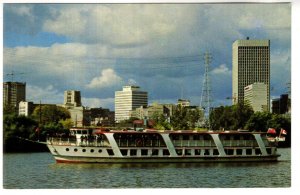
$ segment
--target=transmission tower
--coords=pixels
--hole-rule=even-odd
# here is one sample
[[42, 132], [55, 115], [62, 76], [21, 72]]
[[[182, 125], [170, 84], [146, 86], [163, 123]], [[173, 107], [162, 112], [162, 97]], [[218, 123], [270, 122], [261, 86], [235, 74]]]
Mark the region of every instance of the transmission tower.
[[203, 109], [204, 115], [204, 119], [203, 123], [210, 129], [209, 115], [210, 114], [211, 106], [211, 100], [212, 102], [211, 95], [211, 90], [209, 73], [210, 71], [210, 65], [212, 58], [211, 54], [208, 52], [207, 51], [204, 55], [204, 59], [205, 71], [203, 81], [201, 98], [200, 105], [200, 109]]

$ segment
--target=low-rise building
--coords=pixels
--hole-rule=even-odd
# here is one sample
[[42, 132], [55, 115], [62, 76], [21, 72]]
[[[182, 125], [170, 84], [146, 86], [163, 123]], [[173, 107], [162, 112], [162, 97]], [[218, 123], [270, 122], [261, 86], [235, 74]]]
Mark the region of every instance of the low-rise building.
[[247, 103], [252, 107], [254, 112], [259, 112], [268, 111], [269, 113], [268, 106], [268, 92], [267, 85], [264, 83], [254, 83], [250, 85], [249, 85], [244, 88], [244, 102]]
[[18, 114], [21, 115], [25, 116], [29, 116], [33, 113], [35, 106], [33, 103], [34, 102], [30, 102], [22, 101], [19, 103], [19, 107], [18, 105], [19, 109]]
[[281, 98], [272, 99], [271, 103], [272, 107], [272, 113], [280, 114], [284, 114], [290, 112], [291, 105], [291, 101], [288, 94], [283, 94], [279, 97]]

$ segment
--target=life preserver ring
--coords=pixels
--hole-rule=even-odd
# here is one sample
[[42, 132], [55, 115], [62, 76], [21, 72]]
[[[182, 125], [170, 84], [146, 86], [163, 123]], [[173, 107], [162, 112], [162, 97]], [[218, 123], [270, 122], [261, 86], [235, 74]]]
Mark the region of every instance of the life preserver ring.
[[142, 147], [143, 141], [142, 143], [142, 139], [138, 138], [137, 140], [136, 138], [136, 146], [140, 147], [141, 145]]

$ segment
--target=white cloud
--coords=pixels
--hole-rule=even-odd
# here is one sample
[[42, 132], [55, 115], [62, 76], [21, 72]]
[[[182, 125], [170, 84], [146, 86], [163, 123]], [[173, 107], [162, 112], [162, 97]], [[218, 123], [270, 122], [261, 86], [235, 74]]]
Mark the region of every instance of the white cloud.
[[102, 70], [101, 75], [98, 77], [93, 78], [90, 83], [86, 85], [86, 87], [91, 88], [103, 88], [110, 87], [116, 84], [119, 84], [122, 80], [122, 78], [116, 74], [114, 70], [109, 68], [110, 69], [106, 69]]
[[[88, 94], [97, 97], [97, 92], [91, 92], [98, 88], [106, 91], [106, 96], [112, 96], [113, 92], [109, 93], [105, 86], [115, 86], [109, 89], [114, 90], [117, 83], [123, 83], [130, 78], [151, 89], [161, 88], [159, 94], [162, 96], [167, 94], [167, 98], [171, 98], [180, 93], [177, 85], [182, 77], [180, 69], [168, 69], [147, 71], [146, 66], [152, 66], [134, 61], [133, 65], [129, 59], [125, 64], [119, 63], [123, 61], [118, 58], [154, 58], [153, 62], [157, 67], [162, 66], [159, 62], [161, 58], [172, 56], [189, 56], [200, 55], [204, 50], [209, 49], [217, 63], [222, 64], [212, 70], [221, 86], [231, 86], [230, 76], [231, 50], [231, 43], [237, 39], [244, 39], [248, 34], [257, 36], [252, 38], [266, 38], [271, 40], [271, 45], [281, 51], [287, 49], [287, 53], [274, 54], [273, 47], [271, 51], [272, 66], [271, 71], [278, 73], [279, 68], [285, 74], [290, 74], [290, 65], [284, 62], [290, 57], [289, 43], [290, 39], [290, 4], [240, 4], [215, 4], [211, 5], [197, 4], [74, 4], [62, 4], [54, 6], [50, 5], [52, 12], [51, 16], [37, 12], [32, 12], [34, 6], [26, 8], [20, 7], [17, 14], [41, 20], [38, 24], [43, 26], [43, 31], [65, 36], [70, 43], [54, 44], [48, 47], [38, 47], [30, 46], [26, 47], [4, 48], [4, 68], [13, 67], [19, 70], [31, 72], [28, 83], [35, 83], [39, 82], [44, 86], [51, 84], [55, 88], [59, 87], [63, 88], [76, 87], [81, 90], [87, 90]], [[99, 99], [89, 98], [90, 102], [96, 105], [101, 103]], [[203, 75], [202, 70], [194, 73], [190, 76]], [[142, 71], [147, 72], [148, 76], [140, 76]], [[171, 75], [173, 80], [167, 79], [165, 75]], [[161, 75], [160, 79], [155, 79], [155, 74]], [[95, 70], [101, 71], [99, 75], [95, 75]], [[188, 62], [174, 62], [188, 65]], [[194, 80], [188, 84], [194, 86]], [[227, 84], [223, 83], [225, 77]], [[29, 25], [25, 23], [23, 28]]]
[[38, 103], [41, 101], [42, 104], [45, 103], [62, 104], [64, 100], [63, 95], [63, 93], [62, 93], [57, 90], [51, 85], [49, 85], [45, 87], [41, 87], [33, 85], [28, 85], [27, 83], [26, 90], [26, 101], [33, 101], [34, 103]]
[[220, 66], [212, 70], [211, 73], [216, 74], [220, 74], [231, 75], [231, 70], [229, 70], [229, 68], [225, 65], [227, 64], [221, 64]]
[[107, 98], [103, 99], [99, 98], [90, 98], [82, 97], [82, 102], [83, 106], [93, 108], [101, 107], [104, 108], [108, 108], [112, 110], [114, 109], [114, 98]]
[[10, 7], [10, 11], [17, 15], [25, 17], [33, 17], [32, 12], [32, 7], [29, 5], [23, 5], [25, 4], [18, 6], [14, 6]]

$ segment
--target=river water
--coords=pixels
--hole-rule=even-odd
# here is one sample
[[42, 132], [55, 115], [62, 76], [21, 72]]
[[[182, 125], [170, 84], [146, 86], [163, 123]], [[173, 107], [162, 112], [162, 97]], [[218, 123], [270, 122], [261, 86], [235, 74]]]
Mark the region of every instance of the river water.
[[277, 149], [281, 156], [278, 162], [270, 163], [265, 162], [261, 163], [200, 163], [170, 164], [166, 163], [160, 164], [80, 164], [57, 164], [50, 153], [29, 153], [7, 154], [3, 154], [3, 188], [14, 189], [45, 189], [98, 188], [102, 189], [113, 188], [236, 188], [259, 187], [267, 188], [272, 187], [291, 187], [291, 149]]

